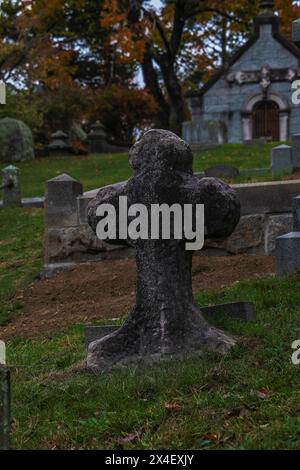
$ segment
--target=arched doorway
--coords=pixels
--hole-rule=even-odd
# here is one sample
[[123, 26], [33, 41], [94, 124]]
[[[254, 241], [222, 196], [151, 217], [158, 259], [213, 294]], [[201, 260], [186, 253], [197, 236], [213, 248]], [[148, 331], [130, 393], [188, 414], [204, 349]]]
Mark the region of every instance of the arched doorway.
[[273, 101], [269, 100], [264, 100], [255, 104], [253, 111], [252, 117], [253, 125], [253, 138], [258, 139], [256, 138], [265, 137], [273, 141], [280, 141], [280, 109], [278, 104]]
[[[266, 129], [263, 129], [264, 132], [259, 131], [258, 125], [261, 121], [258, 116], [255, 116], [255, 109], [261, 104], [270, 102], [274, 113], [278, 115], [277, 119], [272, 118], [275, 122], [275, 133], [271, 132], [271, 138], [273, 138], [273, 133], [278, 138], [278, 131], [276, 131], [276, 126], [279, 125], [279, 138], [275, 140], [283, 141], [287, 141], [290, 135], [289, 128], [289, 118], [290, 108], [288, 102], [284, 96], [273, 93], [268, 93], [268, 99], [265, 99], [262, 93], [251, 96], [247, 101], [246, 101], [241, 111], [243, 135], [243, 141], [250, 141], [255, 138], [255, 135], [266, 137]], [[268, 121], [269, 112], [265, 111], [266, 116]], [[277, 106], [277, 110], [275, 111], [274, 105]]]

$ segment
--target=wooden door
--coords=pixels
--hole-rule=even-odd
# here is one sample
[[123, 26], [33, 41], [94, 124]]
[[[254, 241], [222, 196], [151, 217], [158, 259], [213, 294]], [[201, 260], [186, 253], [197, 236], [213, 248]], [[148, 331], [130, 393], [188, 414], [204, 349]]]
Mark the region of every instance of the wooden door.
[[279, 109], [278, 105], [274, 102], [266, 100], [258, 103], [255, 107], [253, 111], [253, 138], [256, 139], [262, 137], [268, 138], [270, 140], [275, 141], [279, 141], [280, 139]]

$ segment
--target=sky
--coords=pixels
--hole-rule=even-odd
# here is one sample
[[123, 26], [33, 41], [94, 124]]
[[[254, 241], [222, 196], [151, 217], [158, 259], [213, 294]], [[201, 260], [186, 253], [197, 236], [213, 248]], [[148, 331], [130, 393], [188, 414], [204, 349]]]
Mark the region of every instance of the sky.
[[160, 0], [151, 0], [151, 4], [157, 8], [159, 8], [162, 4]]

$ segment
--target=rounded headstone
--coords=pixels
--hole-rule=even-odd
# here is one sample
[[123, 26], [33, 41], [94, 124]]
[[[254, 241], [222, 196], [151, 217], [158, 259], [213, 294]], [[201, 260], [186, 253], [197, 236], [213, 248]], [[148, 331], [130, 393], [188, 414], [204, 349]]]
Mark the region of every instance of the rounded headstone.
[[22, 121], [10, 118], [5, 118], [0, 120], [0, 162], [10, 162], [25, 161], [34, 159], [34, 142], [32, 133], [29, 127]]

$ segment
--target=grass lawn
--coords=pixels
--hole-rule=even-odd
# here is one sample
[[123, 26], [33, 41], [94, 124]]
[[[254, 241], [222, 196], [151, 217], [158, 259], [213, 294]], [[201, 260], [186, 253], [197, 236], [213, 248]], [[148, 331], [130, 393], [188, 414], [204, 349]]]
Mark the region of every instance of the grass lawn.
[[244, 282], [222, 292], [208, 295], [200, 294], [197, 299], [200, 304], [247, 298], [256, 302], [258, 317], [256, 323], [222, 320], [218, 325], [240, 337], [241, 344], [224, 359], [210, 353], [204, 357], [180, 362], [176, 361], [146, 369], [134, 368], [101, 376], [69, 370], [71, 365], [84, 359], [83, 327], [75, 325], [63, 332], [30, 340], [14, 340], [8, 344], [9, 364], [26, 367], [15, 367], [12, 372], [13, 424], [13, 447], [20, 449], [59, 449], [63, 448], [102, 449], [300, 449], [300, 409], [299, 405], [300, 381], [299, 367], [291, 364], [291, 343], [300, 336], [299, 318], [300, 312], [300, 277], [292, 277], [284, 279], [267, 278], [263, 280]]
[[[62, 173], [67, 173], [83, 183], [85, 191], [126, 179], [131, 176], [132, 172], [129, 166], [127, 154], [109, 154], [105, 155], [97, 155], [43, 158], [17, 164], [21, 171], [21, 179], [22, 193], [23, 197], [40, 196], [44, 194], [44, 187], [47, 180], [56, 176]], [[221, 164], [226, 164], [236, 166], [241, 169], [266, 168], [270, 166], [270, 155], [271, 149], [277, 144], [273, 143], [264, 145], [250, 147], [239, 144], [228, 144], [209, 150], [205, 150], [195, 153], [194, 160], [194, 171], [201, 171], [210, 166]], [[267, 171], [260, 174], [255, 174], [243, 175], [234, 181], [229, 182], [266, 181], [276, 179], [280, 179], [285, 175], [280, 173], [275, 175]], [[0, 170], [7, 165], [1, 164]]]
[[[300, 449], [300, 368], [291, 364], [291, 343], [300, 337], [300, 277], [296, 276], [282, 279], [271, 278], [238, 283], [234, 287], [220, 292], [198, 294], [197, 299], [200, 305], [239, 299], [253, 300], [256, 304], [258, 316], [254, 324], [224, 319], [217, 325], [240, 337], [240, 343], [225, 359], [211, 354], [200, 358], [142, 369], [136, 368], [103, 376], [75, 372], [69, 367], [85, 359], [82, 325], [74, 325], [61, 332], [26, 340], [17, 337], [8, 342], [8, 361], [12, 368], [12, 387], [13, 425], [12, 446], [17, 449], [92, 448], [137, 449]], [[38, 209], [0, 208], [0, 325], [6, 324], [23, 311], [22, 300], [12, 299], [16, 289], [25, 286], [37, 276], [42, 263], [43, 210]], [[42, 195], [44, 180], [66, 171], [83, 182], [86, 190], [126, 178], [130, 173], [125, 155], [45, 159], [22, 164], [23, 190], [26, 196]], [[208, 150], [195, 158], [195, 169], [200, 170], [209, 165], [220, 163], [228, 150], [232, 164], [250, 167], [250, 158], [254, 168], [261, 156], [261, 167], [267, 166], [269, 149], [241, 148], [235, 153], [235, 146], [224, 146], [213, 151]]]
[[22, 287], [32, 281], [37, 276], [42, 265], [42, 243], [43, 221], [43, 210], [31, 208], [0, 208], [0, 326], [4, 325], [23, 309], [21, 300], [11, 300], [17, 288]]

